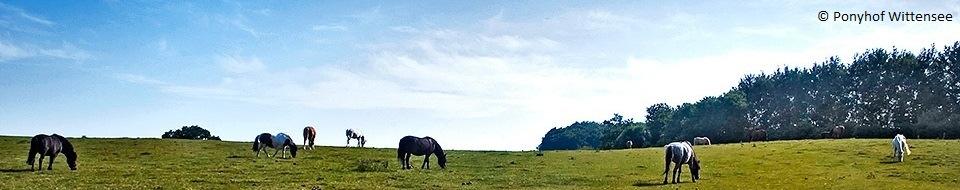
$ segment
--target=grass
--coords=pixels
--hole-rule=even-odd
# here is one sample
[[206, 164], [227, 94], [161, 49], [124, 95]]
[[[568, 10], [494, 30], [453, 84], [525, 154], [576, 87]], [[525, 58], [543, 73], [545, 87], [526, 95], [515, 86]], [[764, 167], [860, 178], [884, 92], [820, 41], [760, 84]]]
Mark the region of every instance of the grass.
[[[296, 159], [254, 158], [250, 143], [209, 141], [144, 139], [71, 139], [80, 154], [78, 170], [69, 171], [62, 156], [56, 160], [53, 171], [31, 172], [25, 162], [29, 144], [27, 137], [0, 137], [0, 189], [248, 189], [501, 189], [633, 189], [640, 188], [663, 189], [798, 189], [947, 189], [960, 187], [960, 140], [909, 140], [913, 154], [906, 157], [903, 163], [892, 163], [889, 139], [805, 140], [699, 146], [695, 148], [703, 163], [702, 181], [690, 183], [689, 171], [684, 166], [683, 183], [662, 185], [663, 153], [661, 148], [602, 151], [583, 150], [571, 151], [546, 151], [543, 156], [535, 156], [536, 152], [450, 151], [448, 168], [441, 171], [432, 158], [431, 170], [399, 170], [395, 149], [324, 147], [300, 152]], [[423, 157], [411, 158], [416, 168]]]

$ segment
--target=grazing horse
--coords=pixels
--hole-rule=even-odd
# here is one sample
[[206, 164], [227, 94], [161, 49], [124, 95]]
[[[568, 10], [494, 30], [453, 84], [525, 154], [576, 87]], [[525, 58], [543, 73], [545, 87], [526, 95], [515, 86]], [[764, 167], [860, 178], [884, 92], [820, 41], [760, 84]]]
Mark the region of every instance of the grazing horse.
[[709, 138], [705, 137], [696, 137], [693, 139], [694, 145], [711, 145], [711, 142]]
[[903, 158], [905, 152], [907, 156], [911, 154], [911, 153], [905, 137], [901, 134], [897, 134], [892, 140], [893, 150], [894, 156], [893, 154], [894, 159], [900, 162], [903, 162]]
[[626, 141], [626, 147], [629, 149], [633, 147], [633, 141], [628, 141], [630, 140]]
[[436, 140], [430, 137], [421, 138], [413, 136], [404, 136], [399, 142], [397, 152], [397, 156], [400, 161], [402, 169], [411, 169], [410, 159], [411, 155], [421, 156], [421, 155], [425, 156], [420, 169], [429, 169], [429, 160], [430, 154], [435, 154], [437, 158], [439, 166], [443, 169], [446, 163], [446, 156], [443, 150]]
[[836, 139], [838, 139], [842, 138], [845, 131], [845, 127], [843, 126], [837, 125], [839, 126], [834, 127], [831, 132], [831, 136]]
[[304, 145], [304, 149], [314, 149], [314, 144], [316, 136], [316, 131], [314, 127], [310, 126], [306, 126], [303, 131]]
[[748, 130], [748, 137], [749, 141], [762, 141], [766, 140], [767, 134], [766, 130], [764, 129], [751, 129], [753, 130]]
[[68, 166], [72, 170], [77, 170], [77, 154], [72, 144], [65, 138], [56, 134], [51, 135], [39, 134], [31, 138], [31, 145], [26, 163], [31, 166], [31, 172], [34, 168], [34, 161], [37, 154], [40, 154], [38, 165], [39, 165], [39, 171], [42, 171], [43, 159], [45, 155], [51, 157], [49, 158], [47, 170], [52, 170], [52, 165], [57, 155], [61, 153], [66, 156]]
[[[293, 142], [292, 138], [284, 133], [280, 133], [274, 136], [269, 133], [262, 133], [255, 138], [253, 145], [253, 149], [256, 153], [257, 157], [259, 157], [260, 152], [263, 151], [267, 153], [269, 157], [275, 157], [279, 152], [281, 155], [281, 157], [285, 158], [285, 151], [289, 148], [291, 157], [295, 159], [297, 152], [298, 148]], [[264, 148], [268, 147], [276, 149], [275, 153], [272, 156], [268, 154]]]
[[347, 129], [346, 132], [347, 142], [347, 146], [349, 146], [350, 140], [353, 139], [357, 139], [358, 143], [358, 147], [362, 147], [365, 145], [366, 141], [364, 135], [363, 135], [357, 130], [351, 129]]
[[684, 164], [688, 164], [691, 173], [692, 181], [696, 182], [700, 177], [699, 173], [701, 168], [700, 169], [699, 161], [695, 154], [693, 149], [688, 142], [685, 141], [681, 142], [674, 142], [665, 146], [665, 169], [663, 173], [664, 177], [663, 185], [667, 183], [668, 172], [670, 167], [671, 162], [675, 163], [675, 166], [673, 170], [673, 178], [672, 183], [677, 183], [680, 181], [681, 167]]

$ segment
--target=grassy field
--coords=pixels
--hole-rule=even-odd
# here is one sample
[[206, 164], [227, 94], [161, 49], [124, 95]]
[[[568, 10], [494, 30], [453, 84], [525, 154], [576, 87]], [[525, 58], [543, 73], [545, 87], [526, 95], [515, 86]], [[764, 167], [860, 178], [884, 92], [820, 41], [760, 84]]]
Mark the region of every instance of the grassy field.
[[[143, 139], [71, 139], [79, 153], [79, 171], [69, 171], [62, 156], [55, 162], [54, 171], [30, 172], [25, 162], [29, 144], [27, 137], [0, 137], [0, 189], [118, 189], [236, 189], [240, 188], [269, 189], [533, 189], [629, 189], [642, 188], [665, 189], [911, 189], [954, 189], [960, 186], [960, 140], [909, 140], [913, 154], [906, 157], [904, 163], [892, 163], [890, 143], [887, 139], [808, 140], [699, 146], [695, 148], [703, 163], [702, 180], [691, 184], [688, 169], [684, 167], [683, 183], [662, 185], [663, 153], [661, 148], [602, 151], [547, 151], [544, 156], [535, 156], [535, 152], [449, 151], [448, 169], [440, 170], [432, 159], [432, 170], [400, 170], [394, 149], [320, 147], [312, 151], [303, 151], [294, 159], [254, 158], [250, 143], [206, 141]], [[411, 159], [416, 167], [422, 158]]]

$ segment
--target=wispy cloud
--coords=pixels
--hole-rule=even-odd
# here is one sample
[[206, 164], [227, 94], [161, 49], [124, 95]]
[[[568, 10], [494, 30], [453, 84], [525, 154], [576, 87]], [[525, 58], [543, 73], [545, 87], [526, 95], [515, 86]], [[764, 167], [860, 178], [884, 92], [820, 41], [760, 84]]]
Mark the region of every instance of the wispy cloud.
[[124, 73], [120, 74], [115, 74], [114, 77], [123, 81], [139, 84], [150, 85], [165, 86], [170, 85], [170, 83], [154, 79], [148, 78], [142, 75], [131, 74], [127, 73]]
[[347, 31], [348, 29], [347, 27], [342, 25], [336, 24], [328, 24], [324, 25], [314, 25], [312, 28], [313, 30], [318, 31]]
[[15, 60], [34, 58], [48, 58], [69, 60], [78, 61], [83, 61], [92, 58], [92, 55], [86, 51], [78, 48], [72, 44], [68, 43], [64, 43], [59, 47], [51, 48], [53, 47], [42, 47], [30, 44], [17, 45], [0, 40], [0, 62]]
[[47, 26], [51, 26], [57, 24], [54, 22], [41, 17], [30, 14], [22, 9], [17, 7], [12, 6], [2, 3], [0, 3], [0, 11], [4, 12], [10, 15], [14, 15], [21, 18], [31, 22]]

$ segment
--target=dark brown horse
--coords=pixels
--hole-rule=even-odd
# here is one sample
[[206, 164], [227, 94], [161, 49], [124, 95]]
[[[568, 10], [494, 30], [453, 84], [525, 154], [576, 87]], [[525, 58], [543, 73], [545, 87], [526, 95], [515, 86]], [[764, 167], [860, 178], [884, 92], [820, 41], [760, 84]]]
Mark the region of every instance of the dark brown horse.
[[446, 156], [443, 150], [436, 140], [430, 137], [421, 138], [413, 136], [405, 136], [400, 140], [397, 151], [398, 157], [400, 161], [402, 169], [411, 169], [412, 167], [409, 161], [411, 155], [421, 156], [425, 156], [422, 164], [421, 169], [429, 169], [429, 160], [430, 154], [436, 155], [440, 167], [445, 169], [446, 160]]
[[42, 172], [43, 159], [45, 155], [50, 157], [48, 164], [47, 170], [52, 170], [52, 165], [57, 155], [61, 153], [65, 155], [67, 160], [67, 163], [71, 170], [77, 170], [77, 155], [71, 143], [65, 138], [56, 134], [50, 135], [40, 134], [35, 136], [31, 140], [31, 146], [26, 163], [31, 166], [31, 172], [34, 168], [34, 161], [37, 154], [40, 154], [39, 161], [40, 169]]
[[316, 136], [316, 131], [314, 127], [310, 126], [306, 126], [303, 131], [304, 145], [304, 149], [314, 149], [314, 144]]
[[843, 126], [836, 126], [833, 130], [832, 128], [831, 134], [833, 138], [838, 139], [842, 138], [845, 132], [845, 127]]
[[764, 129], [756, 128], [758, 129], [749, 129], [747, 132], [748, 137], [749, 141], [765, 141], [767, 137], [767, 131]]

